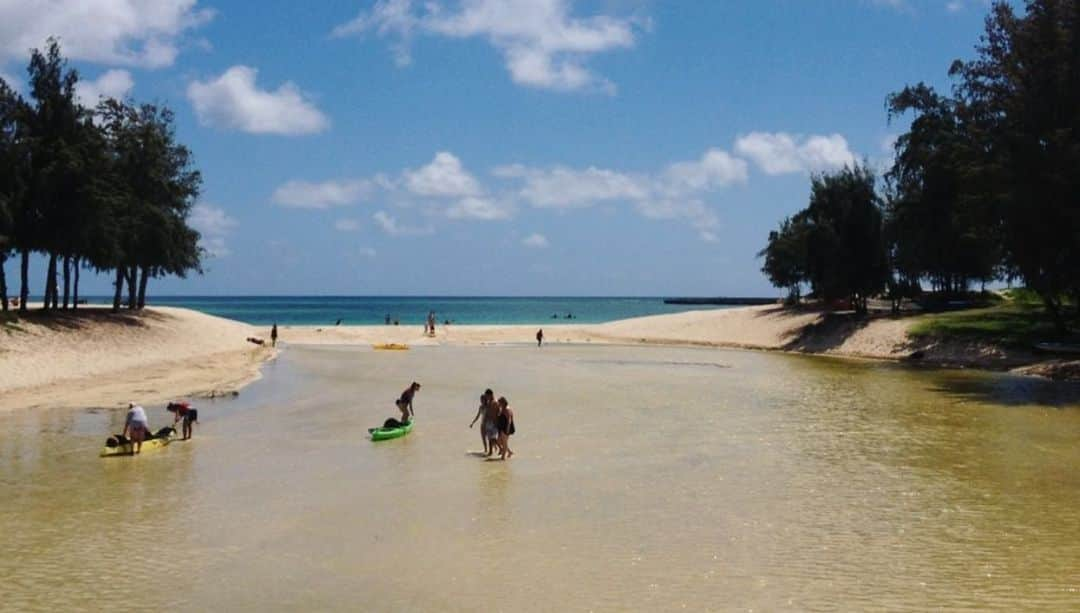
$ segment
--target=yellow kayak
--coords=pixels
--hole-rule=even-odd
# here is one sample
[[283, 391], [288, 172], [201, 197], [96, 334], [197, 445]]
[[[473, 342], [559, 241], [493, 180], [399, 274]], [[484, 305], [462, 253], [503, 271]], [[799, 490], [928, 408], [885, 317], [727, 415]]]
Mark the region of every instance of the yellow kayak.
[[[165, 447], [175, 439], [175, 435], [171, 432], [168, 436], [144, 440], [141, 447], [140, 454]], [[130, 443], [111, 446], [106, 445], [100, 453], [100, 457], [119, 456], [132, 455], [135, 446]]]
[[378, 350], [407, 350], [410, 348], [408, 344], [392, 343], [384, 343], [380, 344], [372, 344], [373, 349]]

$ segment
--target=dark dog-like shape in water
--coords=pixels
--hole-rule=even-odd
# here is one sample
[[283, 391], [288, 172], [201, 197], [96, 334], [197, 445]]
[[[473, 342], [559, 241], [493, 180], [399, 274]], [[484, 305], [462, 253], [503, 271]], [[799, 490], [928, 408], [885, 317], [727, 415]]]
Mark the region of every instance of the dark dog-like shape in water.
[[[155, 439], [167, 438], [176, 432], [174, 427], [166, 426], [151, 434], [149, 432], [144, 442]], [[107, 438], [106, 447], [113, 448], [124, 445], [131, 444], [131, 441], [121, 434], [116, 434]]]

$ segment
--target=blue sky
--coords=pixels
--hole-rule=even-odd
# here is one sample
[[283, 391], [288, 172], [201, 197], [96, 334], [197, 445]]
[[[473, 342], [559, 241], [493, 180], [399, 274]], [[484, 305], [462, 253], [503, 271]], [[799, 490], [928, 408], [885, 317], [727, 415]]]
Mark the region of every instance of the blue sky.
[[[205, 183], [193, 220], [211, 253], [203, 276], [155, 281], [152, 294], [520, 295], [774, 295], [755, 255], [778, 220], [806, 205], [810, 172], [833, 169], [856, 158], [884, 165], [890, 139], [905, 126], [886, 122], [886, 94], [920, 80], [945, 88], [950, 61], [971, 56], [988, 7], [982, 0], [647, 1], [498, 0], [259, 2], [209, 0], [53, 0], [45, 12], [27, 3], [0, 3], [0, 74], [25, 90], [26, 50], [55, 33], [85, 82], [82, 95], [93, 102], [102, 93], [164, 103], [176, 111], [178, 138], [192, 149]], [[83, 293], [108, 293], [109, 278], [85, 276]], [[35, 260], [32, 291], [40, 294], [43, 266]]]

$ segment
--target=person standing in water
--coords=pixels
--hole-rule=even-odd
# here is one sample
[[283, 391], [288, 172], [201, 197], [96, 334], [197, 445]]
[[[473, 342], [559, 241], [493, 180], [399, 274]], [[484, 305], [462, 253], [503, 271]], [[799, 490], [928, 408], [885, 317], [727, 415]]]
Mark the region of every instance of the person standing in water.
[[416, 393], [421, 387], [420, 383], [413, 381], [409, 387], [404, 390], [400, 397], [395, 403], [402, 414], [402, 423], [409, 423], [414, 415], [413, 404], [413, 400]]
[[197, 423], [198, 417], [198, 411], [185, 401], [179, 402], [172, 402], [167, 405], [166, 410], [174, 413], [174, 425], [182, 420], [182, 440], [189, 440], [192, 436], [192, 424]]
[[488, 389], [485, 393], [489, 399], [485, 409], [483, 427], [483, 431], [487, 440], [487, 456], [493, 455], [498, 447], [498, 429], [497, 422], [500, 408], [498, 403], [492, 390]]
[[469, 427], [472, 428], [480, 418], [481, 422], [481, 426], [480, 430], [484, 451], [484, 455], [487, 456], [491, 454], [492, 450], [490, 446], [487, 425], [488, 421], [487, 416], [490, 406], [494, 401], [494, 394], [491, 389], [487, 389], [480, 397], [480, 404], [477, 412]]
[[130, 441], [133, 450], [132, 453], [137, 454], [141, 452], [141, 445], [149, 430], [148, 419], [144, 408], [133, 402], [129, 402], [129, 409], [125, 418], [125, 423], [122, 435]]
[[544, 338], [543, 331], [542, 329], [538, 329], [536, 336], [538, 347], [542, 346], [543, 338]]
[[514, 421], [514, 415], [505, 397], [500, 397], [498, 401], [499, 411], [497, 419], [498, 440], [497, 440], [500, 452], [500, 459], [504, 460], [508, 457], [513, 457], [513, 452], [509, 447], [509, 437], [516, 432]]
[[276, 341], [278, 337], [278, 329], [275, 321], [271, 330], [270, 336], [271, 336], [272, 347], [276, 347]]

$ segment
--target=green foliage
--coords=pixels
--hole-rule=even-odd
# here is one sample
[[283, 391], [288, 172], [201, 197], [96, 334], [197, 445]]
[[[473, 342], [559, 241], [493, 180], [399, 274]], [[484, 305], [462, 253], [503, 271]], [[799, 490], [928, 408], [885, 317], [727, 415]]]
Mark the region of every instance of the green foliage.
[[775, 286], [788, 288], [792, 296], [797, 296], [800, 284], [808, 283], [818, 297], [826, 300], [847, 299], [857, 311], [866, 312], [868, 298], [883, 289], [889, 276], [882, 231], [882, 216], [874, 185], [876, 180], [869, 168], [857, 165], [837, 172], [813, 177], [809, 206], [790, 219], [785, 219], [778, 230], [771, 233], [767, 247], [758, 254], [766, 259], [763, 270]]
[[[79, 74], [68, 69], [57, 42], [50, 39], [45, 52], [33, 50], [28, 69], [32, 102], [24, 101], [0, 80], [0, 261], [13, 248], [24, 255], [34, 251], [48, 255], [50, 264], [44, 285], [47, 305], [57, 306], [57, 260], [64, 262], [64, 308], [68, 301], [68, 265], [114, 271], [132, 287], [131, 308], [143, 306], [148, 278], [172, 274], [181, 276], [200, 269], [199, 235], [186, 223], [202, 182], [188, 149], [176, 142], [171, 111], [152, 105], [138, 106], [110, 99], [93, 111], [80, 106], [74, 94]], [[21, 291], [24, 308], [29, 285], [24, 272]]]
[[[789, 287], [793, 276], [810, 283], [821, 297], [832, 300], [847, 292], [855, 305], [884, 286], [896, 306], [901, 298], [916, 296], [926, 282], [945, 300], [965, 294], [973, 282], [1021, 279], [1038, 298], [1038, 308], [1028, 294], [982, 316], [945, 315], [925, 325], [953, 333], [970, 328], [975, 334], [993, 334], [996, 326], [1017, 325], [1019, 330], [1041, 331], [1043, 312], [1060, 337], [1075, 320], [1080, 299], [1080, 0], [1028, 0], [1021, 15], [1007, 2], [994, 2], [973, 61], [955, 61], [949, 73], [958, 80], [951, 96], [943, 96], [921, 82], [888, 97], [889, 118], [912, 113], [911, 127], [897, 141], [895, 161], [886, 175], [884, 218], [880, 226], [873, 193], [873, 177], [866, 169], [814, 178], [810, 205], [770, 235], [764, 271], [775, 284]], [[801, 250], [791, 227], [805, 223], [805, 261], [791, 261]], [[884, 242], [884, 282], [878, 257], [878, 242]]]
[[1018, 300], [1008, 300], [996, 306], [985, 308], [939, 313], [920, 316], [907, 333], [913, 337], [927, 337], [951, 340], [978, 341], [1028, 349], [1036, 343], [1062, 337], [1053, 319], [1048, 313], [1039, 297], [1032, 292], [1023, 291]]
[[988, 281], [996, 277], [1001, 255], [995, 201], [980, 194], [980, 185], [975, 181], [978, 152], [956, 102], [939, 95], [931, 88], [921, 83], [889, 96], [888, 103], [890, 118], [912, 110], [915, 115], [909, 131], [897, 138], [895, 163], [886, 175], [888, 190], [885, 226], [893, 266], [901, 279], [930, 282], [932, 289], [949, 293], [965, 292], [972, 281]]
[[787, 289], [789, 293], [786, 301], [790, 304], [797, 304], [800, 298], [801, 286], [807, 279], [806, 265], [807, 261], [807, 226], [803, 220], [794, 221], [790, 218], [784, 218], [777, 230], [770, 232], [767, 246], [757, 255], [764, 258], [762, 271], [774, 286]]
[[992, 186], [1001, 206], [1005, 266], [1039, 294], [1060, 332], [1067, 324], [1062, 313], [1062, 296], [1080, 295], [1080, 172], [1080, 42], [1080, 0], [1029, 0], [1021, 16], [1008, 3], [996, 2], [992, 8], [975, 61], [955, 63], [951, 71], [959, 80], [956, 103], [964, 107], [971, 137], [984, 154], [978, 160], [978, 183]]

